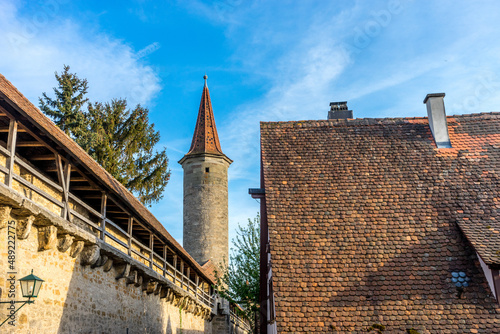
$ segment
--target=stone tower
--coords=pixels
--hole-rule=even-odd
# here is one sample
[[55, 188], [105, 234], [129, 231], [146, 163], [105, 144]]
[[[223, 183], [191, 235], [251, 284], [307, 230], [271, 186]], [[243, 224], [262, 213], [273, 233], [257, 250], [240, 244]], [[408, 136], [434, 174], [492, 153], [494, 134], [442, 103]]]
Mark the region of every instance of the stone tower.
[[205, 83], [202, 94], [197, 120], [190, 150], [179, 162], [183, 166], [184, 175], [183, 224], [183, 246], [192, 257], [201, 265], [210, 260], [216, 265], [228, 260], [228, 185], [227, 170], [232, 161], [222, 152], [218, 137], [208, 88], [205, 75]]

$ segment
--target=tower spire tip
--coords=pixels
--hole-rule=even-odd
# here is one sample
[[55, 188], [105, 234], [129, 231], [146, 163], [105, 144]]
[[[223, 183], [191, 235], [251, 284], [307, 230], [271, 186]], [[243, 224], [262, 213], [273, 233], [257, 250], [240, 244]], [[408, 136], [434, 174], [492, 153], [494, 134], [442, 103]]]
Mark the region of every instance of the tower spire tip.
[[207, 82], [208, 76], [205, 74], [203, 78], [204, 78], [204, 86], [207, 87]]

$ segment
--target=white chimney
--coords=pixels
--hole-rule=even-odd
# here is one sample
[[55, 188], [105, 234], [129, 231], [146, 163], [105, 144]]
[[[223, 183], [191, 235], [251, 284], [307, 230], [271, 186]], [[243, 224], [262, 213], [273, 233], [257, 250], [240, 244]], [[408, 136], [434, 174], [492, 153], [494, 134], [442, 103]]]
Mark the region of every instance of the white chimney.
[[436, 93], [432, 94], [427, 94], [423, 102], [427, 106], [427, 110], [429, 123], [430, 128], [436, 144], [438, 148], [452, 148], [451, 144], [448, 131], [447, 122], [444, 104], [444, 99], [445, 93]]

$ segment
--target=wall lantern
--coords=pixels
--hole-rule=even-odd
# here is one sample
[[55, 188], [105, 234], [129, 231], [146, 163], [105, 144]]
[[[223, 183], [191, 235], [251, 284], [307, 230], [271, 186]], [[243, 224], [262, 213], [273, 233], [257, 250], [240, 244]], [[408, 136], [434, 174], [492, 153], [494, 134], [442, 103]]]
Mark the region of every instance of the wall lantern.
[[42, 284], [45, 281], [34, 275], [32, 270], [31, 274], [23, 278], [19, 279], [21, 287], [21, 291], [24, 298], [28, 298], [28, 300], [22, 301], [8, 301], [0, 302], [0, 304], [7, 304], [24, 303], [20, 307], [9, 315], [0, 325], [0, 327], [9, 319], [16, 313], [25, 305], [34, 303], [34, 300], [31, 300], [31, 298], [35, 298], [37, 297]]
[[[37, 297], [42, 284], [45, 281], [34, 275], [33, 274], [33, 269], [31, 273], [31, 274], [27, 276], [20, 279], [19, 279], [21, 287], [22, 294], [24, 298], [29, 298], [27, 299], [35, 298]], [[33, 300], [32, 303], [34, 302]]]

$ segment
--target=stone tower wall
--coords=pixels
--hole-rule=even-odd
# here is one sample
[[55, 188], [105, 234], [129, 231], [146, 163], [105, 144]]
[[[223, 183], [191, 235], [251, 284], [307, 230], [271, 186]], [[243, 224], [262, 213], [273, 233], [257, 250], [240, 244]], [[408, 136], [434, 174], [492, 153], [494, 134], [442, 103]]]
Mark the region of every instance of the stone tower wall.
[[204, 154], [190, 157], [182, 163], [184, 171], [184, 213], [183, 246], [193, 258], [201, 264], [211, 259], [216, 265], [228, 259], [228, 190], [227, 171], [230, 163], [222, 157]]

